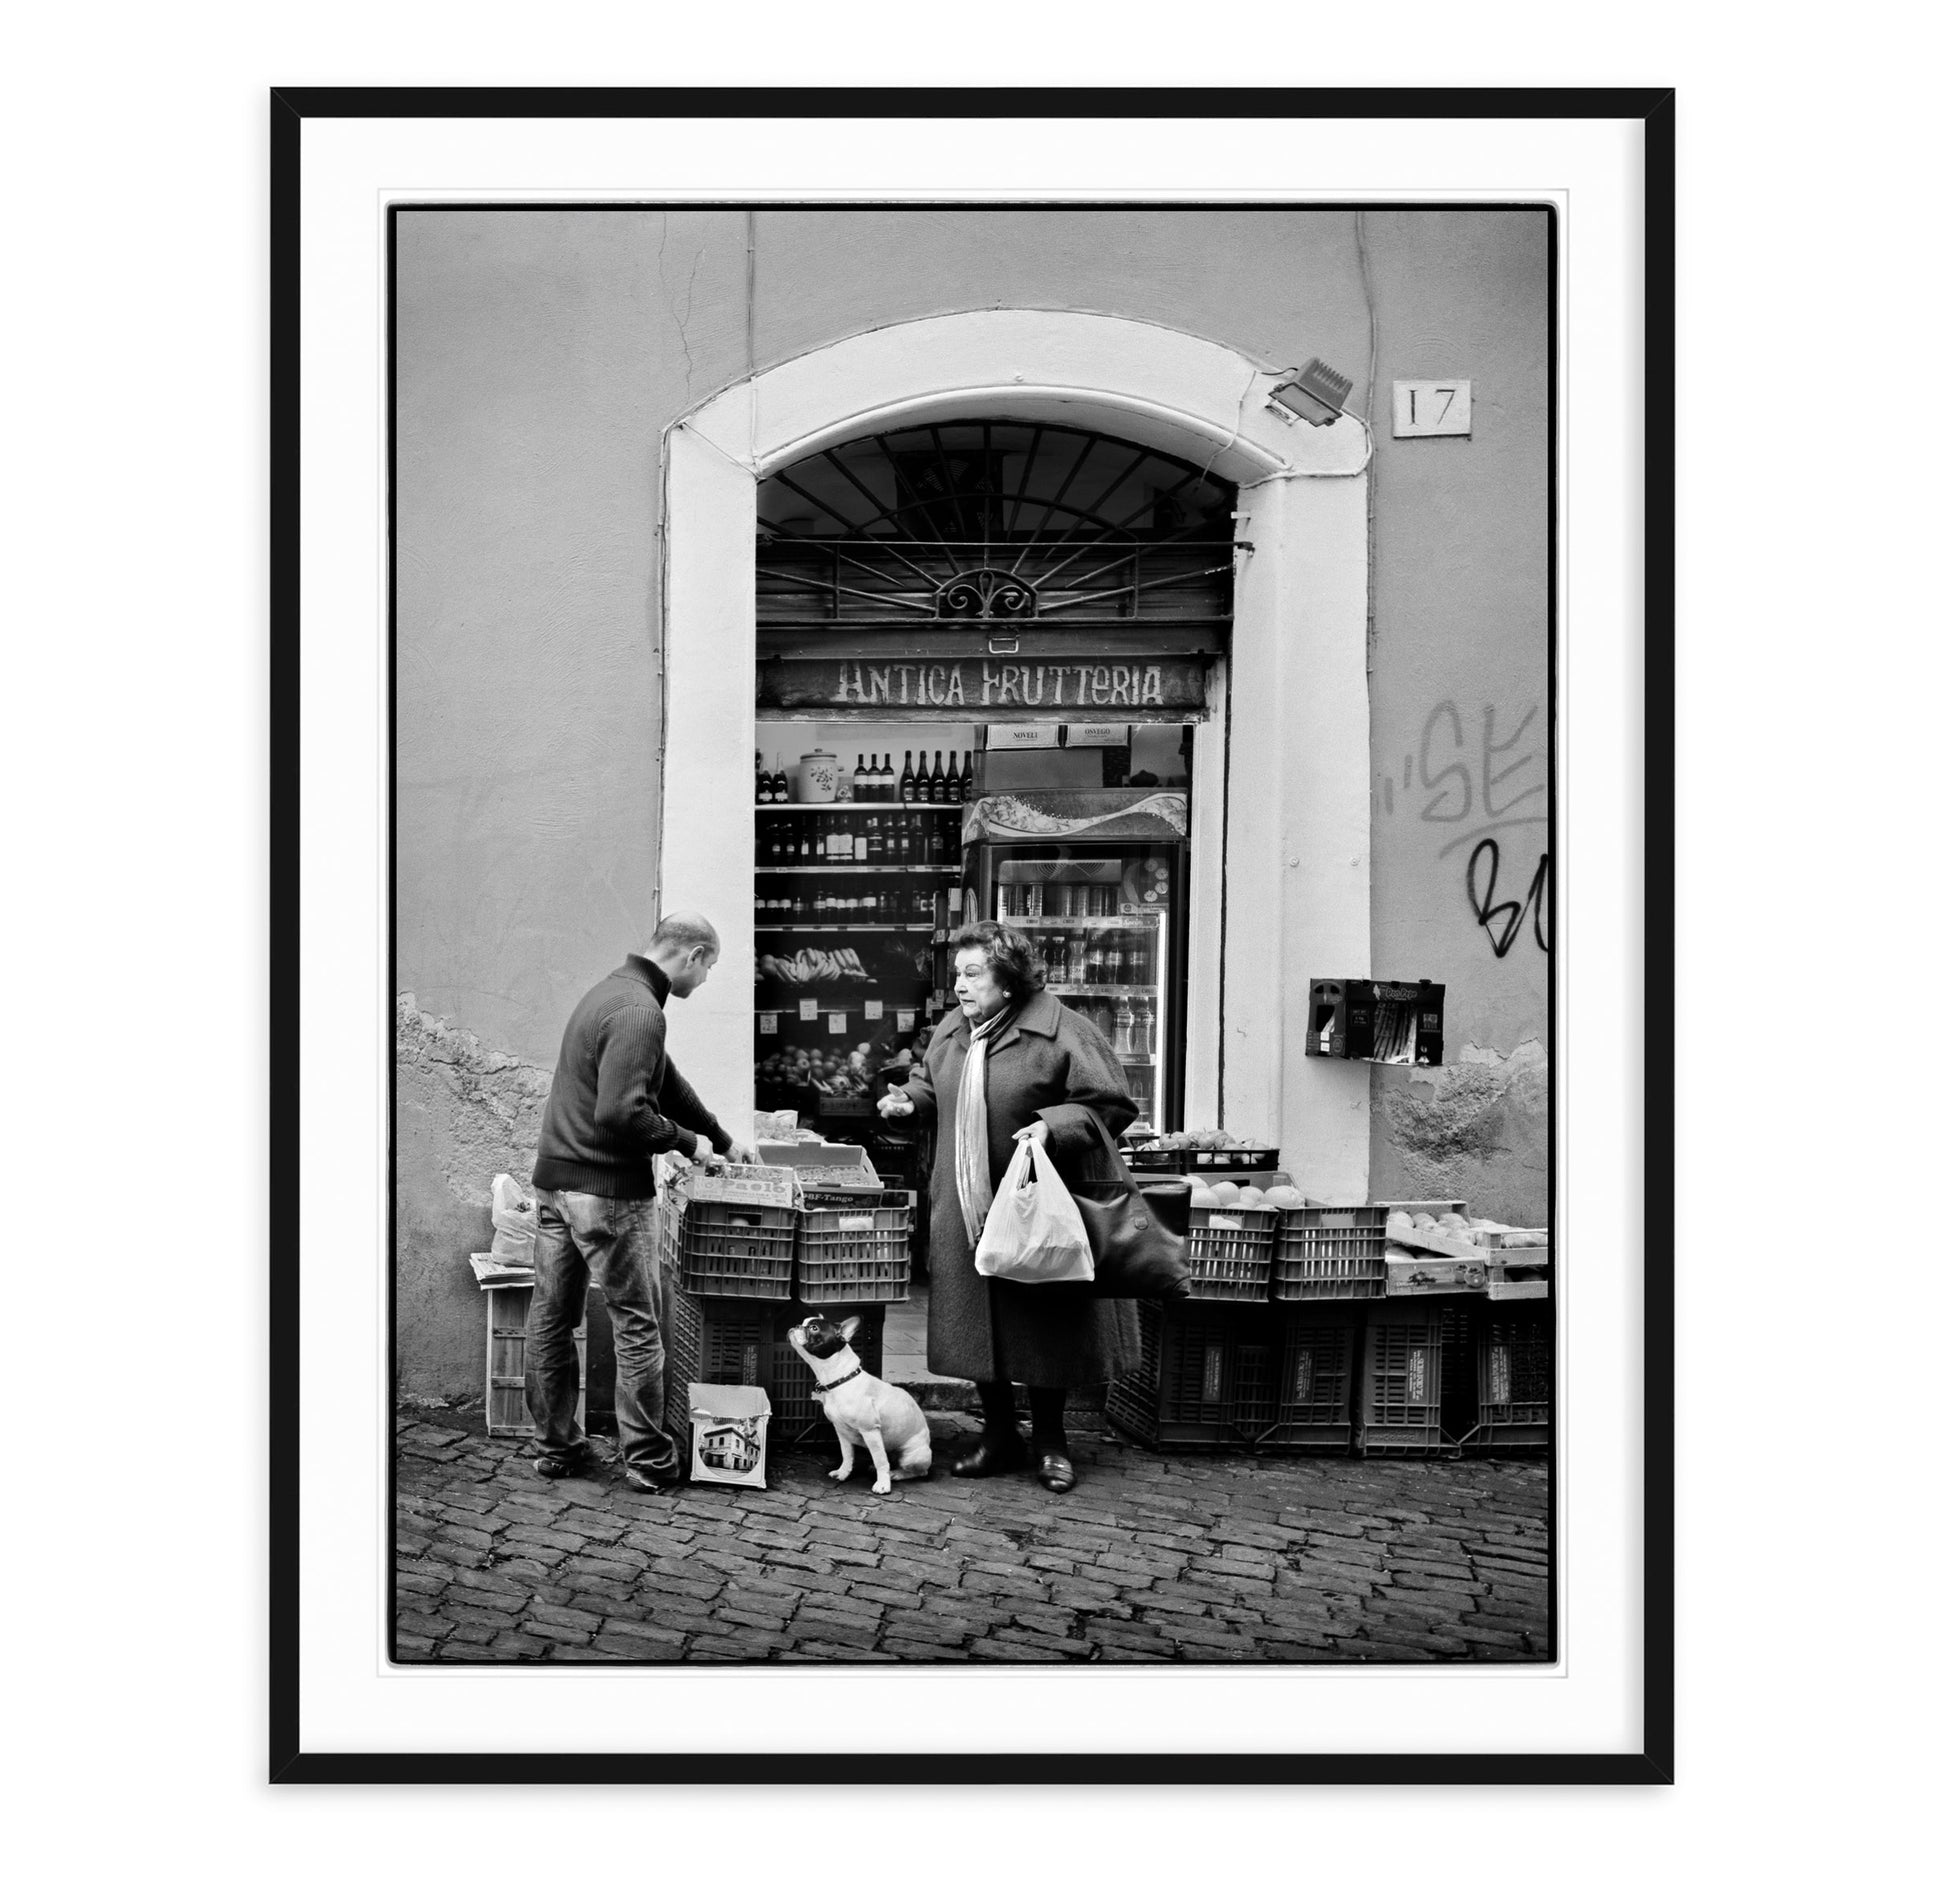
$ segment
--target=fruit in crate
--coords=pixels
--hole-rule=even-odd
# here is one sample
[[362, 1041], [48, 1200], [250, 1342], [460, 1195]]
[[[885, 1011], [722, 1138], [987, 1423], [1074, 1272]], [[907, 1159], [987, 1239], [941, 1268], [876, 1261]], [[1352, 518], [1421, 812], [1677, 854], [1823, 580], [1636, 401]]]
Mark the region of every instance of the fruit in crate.
[[1189, 1202], [1192, 1208], [1213, 1209], [1217, 1208], [1219, 1202], [1213, 1190], [1205, 1186], [1192, 1186]]
[[1276, 1185], [1263, 1193], [1263, 1204], [1281, 1209], [1304, 1206], [1305, 1197], [1296, 1187], [1287, 1185]]
[[1235, 1206], [1241, 1202], [1241, 1190], [1235, 1182], [1223, 1181], [1217, 1183], [1210, 1188], [1213, 1197], [1219, 1206]]
[[1244, 1185], [1239, 1190], [1238, 1203], [1246, 1206], [1257, 1207], [1265, 1204], [1266, 1196], [1263, 1190], [1253, 1185]]

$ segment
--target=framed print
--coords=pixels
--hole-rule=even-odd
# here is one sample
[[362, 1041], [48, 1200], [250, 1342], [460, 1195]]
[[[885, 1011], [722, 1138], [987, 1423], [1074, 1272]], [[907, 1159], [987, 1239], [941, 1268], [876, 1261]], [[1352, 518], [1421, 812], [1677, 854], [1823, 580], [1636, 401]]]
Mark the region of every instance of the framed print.
[[[893, 1781], [1667, 1781], [1673, 1771], [1667, 901], [1648, 877], [1670, 825], [1673, 98], [1668, 92], [282, 92], [272, 95], [275, 836], [273, 1778], [834, 1782], [858, 1771], [809, 1727], [836, 1708], [900, 1727], [869, 1759]], [[573, 1749], [535, 1746], [540, 1713], [576, 1725]]]

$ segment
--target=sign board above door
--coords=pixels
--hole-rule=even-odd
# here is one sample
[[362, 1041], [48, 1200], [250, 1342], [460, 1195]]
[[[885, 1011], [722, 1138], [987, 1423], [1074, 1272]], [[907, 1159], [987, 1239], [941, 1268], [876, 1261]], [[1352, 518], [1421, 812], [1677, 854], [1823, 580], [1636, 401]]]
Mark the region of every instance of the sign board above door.
[[758, 663], [758, 711], [802, 714], [828, 720], [909, 720], [918, 715], [972, 722], [1036, 719], [1080, 720], [1090, 709], [1116, 721], [1193, 721], [1205, 718], [1207, 663], [1199, 657], [1090, 656], [1086, 651], [1054, 657], [884, 661], [773, 659]]

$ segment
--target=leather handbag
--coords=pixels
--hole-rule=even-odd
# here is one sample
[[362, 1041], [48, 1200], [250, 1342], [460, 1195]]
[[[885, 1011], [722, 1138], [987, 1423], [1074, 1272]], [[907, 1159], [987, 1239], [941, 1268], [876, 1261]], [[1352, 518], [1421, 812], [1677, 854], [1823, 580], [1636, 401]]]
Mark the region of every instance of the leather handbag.
[[1131, 1176], [1114, 1142], [1091, 1109], [1088, 1117], [1118, 1176], [1110, 1181], [1070, 1182], [1069, 1190], [1086, 1228], [1095, 1264], [1093, 1281], [1035, 1286], [1037, 1291], [1069, 1292], [1097, 1298], [1183, 1299], [1191, 1295], [1191, 1276], [1184, 1245], [1189, 1226], [1190, 1183], [1186, 1180], [1163, 1180], [1142, 1186]]

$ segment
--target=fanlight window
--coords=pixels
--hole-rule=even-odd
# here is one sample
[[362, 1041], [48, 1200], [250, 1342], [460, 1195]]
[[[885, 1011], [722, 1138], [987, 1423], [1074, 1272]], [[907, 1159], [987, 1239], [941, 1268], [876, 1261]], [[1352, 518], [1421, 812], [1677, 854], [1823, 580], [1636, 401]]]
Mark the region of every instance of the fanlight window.
[[1032, 621], [1050, 628], [1106, 621], [1225, 621], [1231, 612], [1233, 487], [1188, 462], [1104, 434], [1027, 422], [976, 421], [904, 429], [855, 439], [774, 473], [760, 485], [757, 584], [759, 622], [771, 625]]

